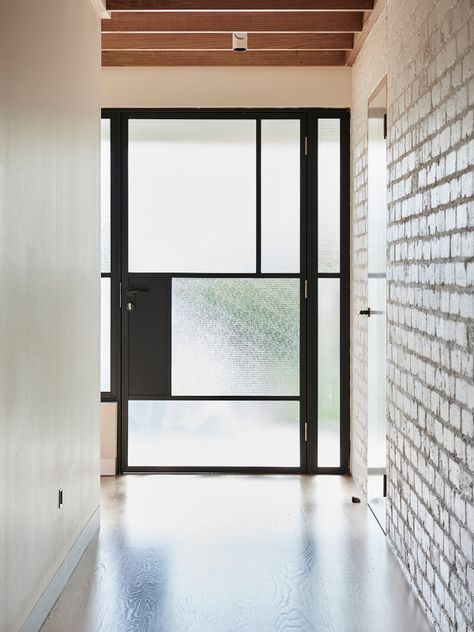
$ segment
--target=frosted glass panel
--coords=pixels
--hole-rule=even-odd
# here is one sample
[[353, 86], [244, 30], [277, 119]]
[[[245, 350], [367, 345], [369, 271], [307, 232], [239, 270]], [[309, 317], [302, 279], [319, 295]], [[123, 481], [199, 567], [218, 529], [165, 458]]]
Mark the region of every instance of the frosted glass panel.
[[385, 274], [386, 270], [387, 249], [386, 234], [386, 213], [387, 205], [386, 201], [387, 175], [386, 141], [384, 137], [384, 117], [380, 116], [369, 116], [368, 121], [368, 229], [368, 274]]
[[[368, 378], [370, 386], [368, 394], [368, 468], [380, 478], [386, 467], [386, 434], [387, 430], [386, 415], [386, 273], [387, 243], [386, 239], [387, 205], [386, 199], [387, 175], [386, 141], [384, 137], [384, 111], [378, 109], [369, 112], [368, 125], [368, 304], [375, 313], [368, 320]], [[379, 480], [379, 492], [381, 496], [383, 488], [381, 480]]]
[[129, 272], [138, 272], [251, 273], [256, 269], [256, 122], [249, 120], [130, 120], [129, 125]]
[[110, 392], [111, 352], [111, 283], [110, 278], [101, 278], [101, 324], [100, 353], [100, 376], [101, 392]]
[[368, 467], [377, 469], [386, 467], [386, 434], [387, 430], [386, 417], [386, 289], [386, 278], [368, 278], [368, 292], [369, 304], [376, 313], [369, 319], [368, 326], [368, 382], [370, 386], [368, 400]]
[[323, 273], [330, 273], [339, 272], [340, 266], [340, 138], [340, 119], [318, 119], [318, 272]]
[[101, 122], [101, 272], [110, 272], [111, 233], [111, 167], [110, 163], [111, 159], [110, 146], [110, 119], [102, 119]]
[[299, 396], [299, 383], [300, 293], [298, 279], [198, 279], [174, 278], [172, 285], [172, 395], [234, 395]]
[[299, 402], [291, 401], [168, 401], [129, 401], [128, 466], [175, 466], [236, 467], [240, 466], [295, 467], [300, 466], [299, 437]]
[[261, 257], [262, 272], [271, 273], [298, 273], [300, 268], [300, 162], [301, 158], [300, 139], [300, 120], [262, 120], [261, 127], [261, 214], [262, 218]]
[[318, 279], [318, 467], [340, 467], [340, 462], [340, 302], [340, 284], [339, 279]]

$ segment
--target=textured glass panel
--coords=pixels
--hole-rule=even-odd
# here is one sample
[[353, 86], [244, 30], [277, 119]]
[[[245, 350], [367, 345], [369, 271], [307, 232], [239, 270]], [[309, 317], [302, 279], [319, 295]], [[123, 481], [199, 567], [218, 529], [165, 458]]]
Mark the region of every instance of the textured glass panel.
[[262, 271], [269, 273], [298, 273], [300, 268], [300, 162], [301, 158], [300, 139], [300, 120], [261, 120], [261, 213], [262, 217], [261, 262]]
[[340, 266], [340, 125], [340, 119], [318, 119], [318, 272], [323, 273], [339, 272]]
[[111, 172], [110, 163], [111, 159], [110, 146], [110, 119], [102, 119], [101, 122], [101, 272], [110, 272], [111, 233]]
[[339, 279], [318, 279], [318, 467], [340, 467], [340, 320], [340, 284]]
[[223, 273], [255, 272], [256, 267], [256, 122], [249, 120], [130, 120], [129, 125], [129, 271], [134, 272], [184, 272]]
[[111, 285], [110, 278], [101, 278], [101, 333], [100, 374], [101, 392], [110, 392], [111, 352]]
[[204, 466], [208, 467], [227, 466], [298, 467], [300, 463], [299, 440], [299, 402], [291, 401], [168, 401], [129, 401], [128, 462], [129, 466]]
[[172, 395], [240, 395], [299, 396], [299, 336], [300, 304], [298, 279], [198, 279], [174, 278], [172, 285]]

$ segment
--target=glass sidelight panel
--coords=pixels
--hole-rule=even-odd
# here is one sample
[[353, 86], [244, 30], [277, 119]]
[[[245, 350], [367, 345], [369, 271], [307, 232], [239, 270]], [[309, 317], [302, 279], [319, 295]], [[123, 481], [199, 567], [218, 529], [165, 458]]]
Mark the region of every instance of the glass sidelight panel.
[[261, 203], [262, 229], [261, 244], [262, 248], [261, 261], [262, 273], [298, 273], [300, 269], [300, 171], [301, 154], [300, 120], [261, 120]]
[[318, 467], [339, 467], [340, 463], [340, 281], [336, 278], [324, 278], [318, 280]]
[[340, 119], [318, 119], [318, 273], [338, 273], [340, 269], [340, 193], [341, 189], [340, 172]]
[[110, 131], [110, 119], [102, 119], [101, 122], [101, 273], [110, 273], [111, 269], [110, 259], [111, 261], [111, 154]]
[[129, 121], [129, 272], [251, 273], [256, 271], [256, 120], [207, 120], [135, 119]]
[[300, 312], [300, 279], [252, 278], [174, 278], [172, 282], [172, 395], [209, 396], [299, 396]]
[[100, 341], [100, 378], [101, 392], [109, 392], [111, 389], [111, 279], [104, 276], [101, 280], [101, 318]]
[[195, 467], [298, 467], [300, 463], [299, 432], [299, 401], [179, 401], [133, 401], [129, 402], [128, 466]]

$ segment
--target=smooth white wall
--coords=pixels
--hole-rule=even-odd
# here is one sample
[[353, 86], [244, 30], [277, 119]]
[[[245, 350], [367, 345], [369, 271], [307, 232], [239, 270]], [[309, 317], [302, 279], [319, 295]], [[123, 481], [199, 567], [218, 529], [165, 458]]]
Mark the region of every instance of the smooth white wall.
[[298, 67], [262, 68], [234, 67], [230, 68], [188, 67], [123, 68], [119, 67], [104, 67], [102, 71], [102, 107], [294, 107], [349, 107], [351, 103], [351, 69], [344, 67]]
[[[1, 3], [0, 34], [0, 478], [0, 631], [16, 632], [22, 625], [99, 504], [99, 243], [100, 21], [89, 0], [19, 0]], [[64, 507], [58, 512], [58, 487], [64, 487]]]

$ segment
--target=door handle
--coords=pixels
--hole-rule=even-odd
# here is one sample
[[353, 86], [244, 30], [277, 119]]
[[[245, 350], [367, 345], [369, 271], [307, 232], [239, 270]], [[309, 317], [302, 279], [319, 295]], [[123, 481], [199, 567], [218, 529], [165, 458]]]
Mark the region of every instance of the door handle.
[[369, 317], [373, 315], [380, 315], [384, 314], [384, 311], [378, 310], [374, 310], [369, 307], [368, 308], [364, 310], [360, 310], [359, 313], [361, 315], [366, 315]]
[[127, 287], [125, 291], [125, 295], [130, 297], [134, 297], [138, 294], [147, 293], [150, 291], [147, 289], [139, 289], [131, 287]]

